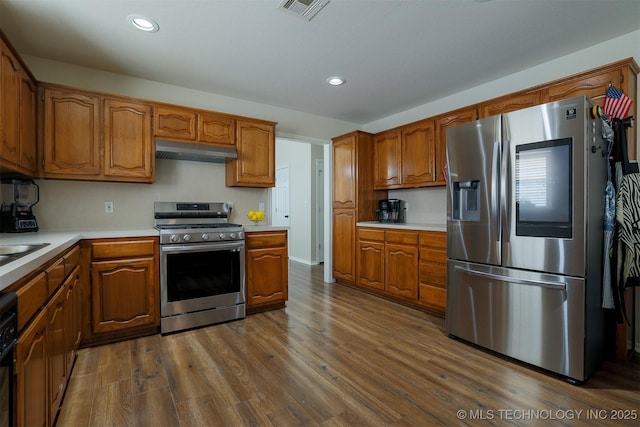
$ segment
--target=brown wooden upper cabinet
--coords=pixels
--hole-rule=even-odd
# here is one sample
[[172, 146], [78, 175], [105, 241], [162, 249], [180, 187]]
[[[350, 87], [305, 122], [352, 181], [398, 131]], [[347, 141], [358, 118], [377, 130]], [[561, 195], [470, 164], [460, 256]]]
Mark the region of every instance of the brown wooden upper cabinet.
[[46, 87], [43, 92], [44, 105], [43, 156], [41, 176], [48, 178], [107, 181], [154, 182], [155, 157], [151, 135], [151, 105], [124, 99], [107, 97], [94, 93], [56, 87]]
[[273, 187], [275, 183], [275, 123], [244, 120], [236, 120], [236, 146], [238, 158], [226, 163], [226, 186], [255, 187]]
[[37, 170], [36, 159], [36, 105], [35, 98], [36, 88], [35, 83], [18, 59], [4, 41], [0, 39], [0, 169], [16, 172], [31, 176], [36, 174]]
[[540, 92], [532, 92], [515, 95], [510, 95], [498, 98], [482, 103], [479, 108], [479, 118], [489, 117], [514, 111], [525, 108], [531, 107], [540, 104], [541, 95]]
[[203, 112], [198, 114], [198, 141], [208, 143], [223, 145], [236, 145], [236, 134], [235, 119], [228, 115], [205, 112]]
[[423, 120], [375, 135], [374, 142], [374, 188], [379, 189], [414, 188], [435, 185], [435, 126], [433, 120]]
[[376, 134], [374, 138], [374, 188], [379, 189], [392, 188], [396, 188], [400, 187], [401, 181], [402, 157], [401, 140], [401, 133], [399, 129], [396, 129]]
[[197, 112], [184, 108], [160, 107], [156, 106], [154, 109], [154, 136], [174, 140], [182, 140], [195, 142], [197, 129]]
[[235, 145], [235, 118], [229, 115], [174, 106], [162, 106], [154, 106], [154, 136], [161, 139], [166, 139], [197, 143], [225, 145]]
[[437, 127], [436, 130], [436, 141], [435, 178], [435, 182], [441, 185], [445, 185], [446, 183], [442, 172], [446, 163], [446, 130], [451, 127], [461, 124], [477, 120], [478, 114], [475, 105], [474, 107], [457, 110], [440, 116], [436, 120]]
[[155, 155], [151, 132], [151, 105], [107, 99], [104, 102], [104, 175], [111, 178], [132, 179], [142, 181], [153, 181], [155, 168]]
[[89, 179], [98, 180], [101, 174], [101, 161], [100, 154], [101, 146], [100, 123], [100, 100], [98, 96], [59, 89], [48, 89], [44, 89], [44, 134], [43, 159], [41, 175], [46, 178], [77, 179]]
[[333, 208], [356, 208], [356, 185], [357, 181], [356, 168], [357, 151], [356, 142], [357, 134], [353, 133], [333, 139], [333, 170], [334, 174], [333, 181]]

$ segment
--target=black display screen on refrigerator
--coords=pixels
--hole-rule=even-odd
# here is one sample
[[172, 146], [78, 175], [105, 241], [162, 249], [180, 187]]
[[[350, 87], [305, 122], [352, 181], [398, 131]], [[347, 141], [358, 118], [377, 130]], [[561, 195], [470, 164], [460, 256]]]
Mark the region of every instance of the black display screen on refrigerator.
[[516, 235], [521, 236], [566, 238], [572, 238], [572, 138], [564, 138], [519, 145], [516, 146], [515, 179]]

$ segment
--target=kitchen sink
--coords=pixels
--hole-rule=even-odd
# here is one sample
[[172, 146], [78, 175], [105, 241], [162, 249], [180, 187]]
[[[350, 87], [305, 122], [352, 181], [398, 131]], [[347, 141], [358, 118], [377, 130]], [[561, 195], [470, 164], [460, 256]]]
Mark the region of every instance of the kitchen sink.
[[30, 244], [24, 245], [20, 244], [8, 245], [0, 245], [0, 266], [4, 265], [8, 263], [16, 260], [35, 251], [47, 246], [50, 243], [43, 243], [41, 244]]

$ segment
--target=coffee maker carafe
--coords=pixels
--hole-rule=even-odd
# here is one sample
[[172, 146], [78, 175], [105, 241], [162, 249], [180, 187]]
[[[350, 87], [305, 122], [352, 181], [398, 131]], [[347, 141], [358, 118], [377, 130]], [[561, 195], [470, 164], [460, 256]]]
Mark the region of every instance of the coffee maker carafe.
[[2, 203], [0, 207], [0, 232], [37, 232], [39, 228], [31, 207], [39, 202], [39, 187], [32, 180], [22, 179], [5, 179], [0, 182], [1, 186]]
[[376, 212], [376, 216], [379, 222], [388, 223], [405, 223], [405, 210], [404, 201], [397, 199], [384, 199], [379, 201], [379, 208]]

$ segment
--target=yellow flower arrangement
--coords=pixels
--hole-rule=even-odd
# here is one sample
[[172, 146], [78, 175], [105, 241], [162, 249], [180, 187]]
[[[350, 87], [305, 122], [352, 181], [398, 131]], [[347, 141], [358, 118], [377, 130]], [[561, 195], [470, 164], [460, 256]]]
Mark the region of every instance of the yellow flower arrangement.
[[252, 221], [253, 221], [257, 226], [260, 221], [264, 220], [265, 215], [265, 211], [258, 211], [250, 210], [247, 214], [248, 219]]

